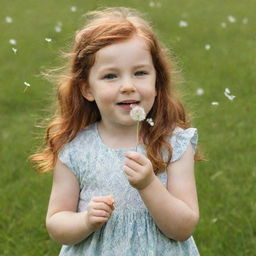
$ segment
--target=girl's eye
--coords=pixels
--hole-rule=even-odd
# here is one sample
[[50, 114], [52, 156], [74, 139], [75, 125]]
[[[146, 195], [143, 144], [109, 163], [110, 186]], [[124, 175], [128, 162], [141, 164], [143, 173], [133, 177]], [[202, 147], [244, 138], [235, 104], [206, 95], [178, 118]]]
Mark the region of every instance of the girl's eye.
[[134, 74], [137, 76], [141, 76], [149, 74], [148, 73], [144, 71], [139, 71]]
[[116, 75], [114, 74], [109, 73], [111, 74], [107, 74], [102, 78], [105, 79], [112, 79], [116, 78]]

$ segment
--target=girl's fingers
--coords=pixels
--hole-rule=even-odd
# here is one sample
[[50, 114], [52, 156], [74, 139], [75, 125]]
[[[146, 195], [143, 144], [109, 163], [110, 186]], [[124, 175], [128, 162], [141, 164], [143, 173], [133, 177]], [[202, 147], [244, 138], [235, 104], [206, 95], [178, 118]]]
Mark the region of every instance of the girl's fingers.
[[104, 210], [109, 212], [112, 211], [112, 210], [111, 206], [105, 203], [99, 202], [101, 203], [96, 203], [93, 207], [93, 209], [100, 210]]
[[129, 167], [125, 165], [124, 167], [124, 171], [127, 176], [131, 178], [133, 178], [138, 174], [136, 172]]
[[147, 158], [143, 155], [137, 152], [131, 151], [129, 151], [125, 153], [125, 157], [127, 157], [127, 158], [132, 160], [136, 162], [140, 165], [145, 165], [147, 162]]
[[91, 199], [95, 202], [103, 202], [109, 205], [113, 205], [115, 202], [111, 196], [107, 196], [103, 197], [105, 196], [102, 196], [98, 197], [94, 197]]
[[109, 212], [102, 210], [95, 210], [92, 212], [94, 216], [101, 217], [105, 217], [109, 218], [111, 214]]
[[125, 166], [126, 166], [134, 170], [139, 170], [142, 166], [133, 160], [132, 160], [128, 158], [125, 160]]

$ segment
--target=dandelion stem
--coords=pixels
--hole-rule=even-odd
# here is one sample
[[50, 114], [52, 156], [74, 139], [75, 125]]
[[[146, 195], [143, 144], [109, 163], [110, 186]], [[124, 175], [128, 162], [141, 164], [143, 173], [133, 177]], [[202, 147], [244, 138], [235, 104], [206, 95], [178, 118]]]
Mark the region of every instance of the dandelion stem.
[[136, 147], [136, 151], [137, 153], [137, 148], [139, 141], [139, 135], [140, 127], [140, 123], [141, 122], [137, 121], [137, 140]]

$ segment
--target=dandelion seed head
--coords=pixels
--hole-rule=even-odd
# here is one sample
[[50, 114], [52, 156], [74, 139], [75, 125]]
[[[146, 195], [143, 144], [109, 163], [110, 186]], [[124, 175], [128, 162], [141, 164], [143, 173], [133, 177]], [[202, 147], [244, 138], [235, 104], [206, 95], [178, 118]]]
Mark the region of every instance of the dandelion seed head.
[[59, 26], [55, 26], [55, 30], [57, 33], [61, 32], [62, 28]]
[[218, 220], [218, 218], [213, 218], [212, 221], [212, 223], [216, 223]]
[[229, 88], [225, 88], [225, 92], [224, 93], [230, 94], [230, 92]]
[[211, 46], [208, 44], [206, 44], [205, 47], [206, 50], [210, 50]]
[[243, 24], [247, 24], [248, 22], [248, 18], [246, 17], [244, 18], [243, 18], [242, 22]]
[[149, 126], [154, 126], [154, 123], [152, 118], [147, 118], [146, 121], [151, 125]]
[[230, 95], [230, 91], [229, 88], [225, 88], [224, 94], [228, 99], [232, 101], [232, 99], [233, 101], [236, 96], [232, 95]]
[[12, 17], [8, 16], [5, 18], [6, 23], [12, 23], [13, 21]]
[[227, 26], [225, 22], [222, 22], [221, 25], [222, 28], [226, 28]]
[[134, 108], [133, 106], [130, 112], [130, 115], [133, 120], [137, 121], [141, 121], [145, 120], [146, 116], [146, 114], [143, 108], [139, 106], [135, 106]]
[[17, 43], [18, 42], [14, 39], [10, 39], [9, 42], [11, 45], [16, 45]]
[[73, 12], [76, 12], [77, 11], [77, 7], [75, 6], [73, 6], [69, 9]]
[[182, 27], [188, 27], [188, 22], [182, 20], [179, 22], [179, 26]]
[[153, 8], [154, 6], [155, 8], [155, 3], [152, 1], [150, 1], [149, 4], [149, 6]]
[[202, 88], [198, 88], [197, 91], [197, 95], [201, 96], [202, 95], [204, 94], [204, 90]]
[[235, 23], [236, 22], [236, 18], [231, 15], [228, 16], [228, 21], [231, 23]]

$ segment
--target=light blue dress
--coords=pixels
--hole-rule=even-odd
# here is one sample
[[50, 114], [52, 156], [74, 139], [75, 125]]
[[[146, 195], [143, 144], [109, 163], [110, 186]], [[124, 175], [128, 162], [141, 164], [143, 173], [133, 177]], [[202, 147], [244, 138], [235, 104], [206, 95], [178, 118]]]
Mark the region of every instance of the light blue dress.
[[[63, 245], [60, 252], [59, 256], [168, 256], [191, 256], [200, 255], [192, 237], [183, 242], [175, 241], [165, 236], [156, 225], [148, 210], [136, 189], [129, 184], [127, 177], [123, 171], [124, 161], [124, 153], [127, 151], [135, 151], [135, 148], [117, 149], [110, 148], [103, 143], [98, 132], [97, 123], [94, 123], [83, 130], [69, 143], [64, 146], [59, 154], [59, 159], [74, 173], [80, 185], [80, 196], [77, 212], [85, 211], [90, 200], [95, 196], [100, 196], [112, 194], [116, 202], [115, 209], [109, 219], [101, 228], [94, 232], [83, 241], [75, 245]], [[172, 162], [178, 160], [185, 152], [190, 142], [195, 151], [198, 137], [196, 128], [189, 128], [184, 130], [178, 126], [174, 131], [173, 135], [169, 140], [173, 148]], [[167, 172], [156, 175], [166, 187], [167, 181]], [[136, 150], [146, 156], [144, 147], [140, 145]]]

